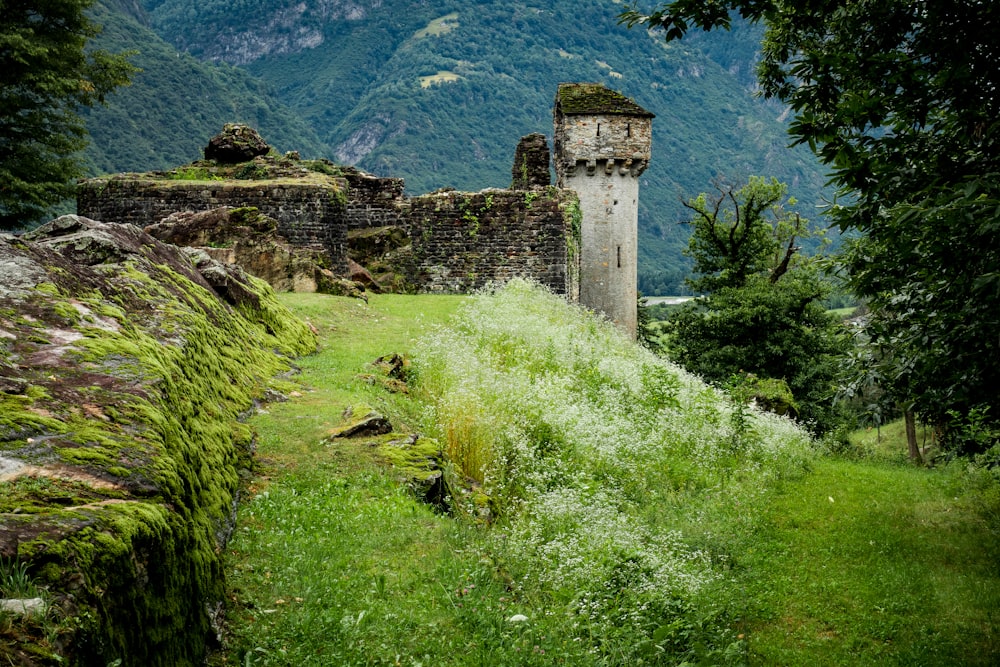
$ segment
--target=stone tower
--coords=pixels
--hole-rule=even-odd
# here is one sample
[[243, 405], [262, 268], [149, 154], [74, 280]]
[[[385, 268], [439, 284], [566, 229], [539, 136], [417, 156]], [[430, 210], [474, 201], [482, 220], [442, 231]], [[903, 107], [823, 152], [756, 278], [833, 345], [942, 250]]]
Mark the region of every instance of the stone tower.
[[581, 236], [580, 303], [594, 310], [601, 312], [635, 338], [637, 327], [637, 232], [639, 175], [646, 169], [650, 156], [652, 114], [628, 98], [599, 84], [587, 83], [564, 83], [559, 85], [554, 107], [554, 149], [557, 186], [577, 191], [582, 213]]

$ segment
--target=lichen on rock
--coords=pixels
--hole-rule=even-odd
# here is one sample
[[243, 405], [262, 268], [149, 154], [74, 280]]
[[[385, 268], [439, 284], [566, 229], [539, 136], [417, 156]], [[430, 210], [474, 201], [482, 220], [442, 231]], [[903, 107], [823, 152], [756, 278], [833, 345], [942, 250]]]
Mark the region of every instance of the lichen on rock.
[[222, 598], [224, 584], [218, 555], [230, 528], [241, 475], [250, 465], [252, 433], [238, 418], [265, 390], [270, 378], [290, 367], [289, 357], [313, 350], [316, 335], [281, 306], [266, 283], [244, 273], [212, 265], [208, 280], [179, 248], [159, 242], [133, 226], [104, 224], [76, 216], [65, 216], [19, 238], [0, 236], [0, 451], [6, 496], [0, 504], [0, 554], [26, 564], [31, 575], [45, 590], [54, 632], [22, 627], [11, 641], [0, 641], [0, 656], [24, 664], [98, 664], [197, 665], [215, 634], [206, 609]]
[[370, 406], [363, 404], [348, 406], [342, 414], [342, 423], [328, 432], [324, 439], [328, 441], [340, 438], [349, 438], [363, 436], [381, 435], [392, 431], [392, 426], [388, 419]]

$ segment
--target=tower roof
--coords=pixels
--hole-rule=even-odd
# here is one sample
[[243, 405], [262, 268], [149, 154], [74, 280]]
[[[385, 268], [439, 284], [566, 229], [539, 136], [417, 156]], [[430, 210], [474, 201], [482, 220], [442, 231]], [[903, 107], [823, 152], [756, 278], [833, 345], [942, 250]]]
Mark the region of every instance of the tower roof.
[[557, 110], [565, 115], [594, 114], [612, 114], [653, 118], [655, 115], [641, 107], [631, 99], [598, 83], [559, 83], [555, 105]]

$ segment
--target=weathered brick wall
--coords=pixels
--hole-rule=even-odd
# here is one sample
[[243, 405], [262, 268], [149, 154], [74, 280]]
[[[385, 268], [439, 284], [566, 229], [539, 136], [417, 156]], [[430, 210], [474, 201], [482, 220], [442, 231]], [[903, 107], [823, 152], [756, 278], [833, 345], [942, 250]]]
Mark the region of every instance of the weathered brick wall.
[[442, 192], [411, 198], [403, 197], [403, 179], [383, 179], [360, 173], [346, 172], [341, 187], [270, 182], [199, 182], [167, 181], [134, 176], [91, 179], [78, 185], [77, 206], [79, 215], [107, 222], [130, 223], [142, 228], [178, 211], [202, 211], [225, 206], [252, 206], [280, 222], [279, 231], [292, 245], [326, 248], [333, 272], [347, 275], [347, 230], [394, 225], [406, 230], [412, 242], [413, 263], [401, 268], [418, 291], [462, 293], [514, 277], [529, 277], [574, 300], [579, 297], [580, 217], [577, 194], [552, 187], [529, 190], [489, 190], [478, 193]]
[[299, 184], [274, 181], [221, 181], [217, 183], [154, 180], [154, 179], [111, 177], [84, 181], [77, 187], [77, 210], [80, 215], [105, 222], [129, 223], [142, 227], [158, 222], [171, 213], [182, 211], [203, 211], [224, 206], [237, 207], [252, 206], [279, 222], [279, 232], [293, 245], [327, 249], [333, 272], [344, 273], [347, 269], [347, 235], [345, 183], [332, 181], [328, 184]]
[[405, 205], [404, 194], [404, 180], [400, 178], [380, 178], [355, 170], [345, 170], [344, 176], [348, 185], [348, 199], [345, 213], [349, 230], [366, 228], [402, 225], [405, 214], [401, 210]]
[[548, 188], [528, 191], [488, 190], [478, 193], [442, 192], [408, 199], [408, 215], [417, 273], [411, 279], [427, 292], [465, 293], [484, 286], [492, 281], [501, 281], [516, 277], [531, 277], [556, 292], [575, 300], [579, 292], [579, 210], [577, 197], [572, 191]]

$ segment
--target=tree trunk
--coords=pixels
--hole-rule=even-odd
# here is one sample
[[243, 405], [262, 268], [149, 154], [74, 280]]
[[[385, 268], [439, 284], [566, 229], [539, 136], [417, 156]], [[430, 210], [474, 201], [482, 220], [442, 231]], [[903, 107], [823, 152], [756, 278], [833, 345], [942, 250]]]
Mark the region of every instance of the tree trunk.
[[919, 447], [917, 442], [915, 422], [915, 416], [912, 410], [906, 410], [904, 413], [906, 437], [907, 441], [909, 456], [911, 461], [919, 464], [923, 463]]

